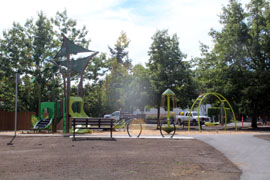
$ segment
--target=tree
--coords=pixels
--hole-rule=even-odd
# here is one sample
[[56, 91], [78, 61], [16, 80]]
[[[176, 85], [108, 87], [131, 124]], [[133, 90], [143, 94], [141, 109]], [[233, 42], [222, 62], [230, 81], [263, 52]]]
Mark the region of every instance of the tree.
[[222, 30], [220, 31], [211, 30], [210, 34], [214, 41], [214, 48], [211, 50], [204, 45], [201, 46], [202, 56], [203, 57], [195, 59], [197, 67], [195, 75], [202, 88], [203, 88], [207, 91], [215, 91], [224, 95], [233, 105], [241, 114], [252, 114], [252, 125], [255, 129], [257, 126], [257, 118], [258, 114], [269, 116], [269, 95], [265, 92], [269, 91], [269, 83], [266, 82], [269, 77], [269, 47], [269, 24], [269, 2], [262, 0], [253, 0], [249, 3], [247, 12], [245, 12], [240, 3], [235, 0], [230, 0], [227, 6], [223, 7], [223, 11], [220, 17], [220, 22], [223, 26]]
[[128, 56], [128, 49], [127, 51], [130, 41], [127, 37], [125, 32], [121, 32], [121, 33], [117, 40], [115, 46], [114, 44], [114, 48], [109, 47], [110, 53], [111, 53], [110, 57], [107, 61], [107, 66], [111, 73], [107, 75], [103, 85], [103, 87], [105, 91], [105, 111], [107, 112], [111, 112], [116, 110], [120, 110], [130, 111], [130, 107], [131, 107], [127, 100], [129, 95], [127, 95], [132, 77], [129, 74], [132, 68], [131, 60]]
[[269, 112], [270, 108], [269, 104], [270, 102], [270, 98], [269, 94], [270, 86], [268, 82], [270, 75], [270, 27], [270, 5], [269, 1], [263, 0], [251, 0], [248, 6], [248, 15], [249, 37], [247, 47], [248, 51], [248, 55], [247, 64], [249, 71], [249, 79], [250, 85], [243, 90], [247, 98], [251, 100], [251, 103], [249, 103], [250, 109], [252, 113], [252, 127], [257, 128], [257, 119], [258, 115], [264, 116], [265, 119], [267, 115], [269, 118], [270, 116]]
[[103, 85], [103, 87], [105, 91], [105, 111], [110, 113], [117, 110], [123, 109], [125, 108], [124, 99], [124, 93], [128, 76], [129, 76], [128, 73], [127, 69], [114, 58], [112, 65], [111, 73], [106, 76], [105, 81]]
[[189, 77], [188, 68], [182, 59], [186, 57], [186, 55], [182, 53], [179, 47], [179, 43], [177, 35], [169, 36], [168, 30], [159, 30], [153, 35], [152, 39], [153, 41], [150, 48], [148, 53], [150, 57], [147, 66], [150, 72], [150, 79], [154, 94], [154, 98], [156, 106], [158, 109], [158, 124], [159, 122], [160, 110], [161, 100], [161, 96], [164, 91], [168, 88], [172, 89], [177, 94], [183, 84], [188, 82]]
[[128, 40], [126, 33], [122, 31], [119, 36], [115, 45], [114, 44], [114, 48], [109, 47], [109, 48], [111, 55], [111, 61], [108, 62], [111, 63], [112, 63], [114, 58], [118, 61], [116, 62], [119, 63], [123, 65], [128, 69], [131, 69], [132, 65], [131, 62], [133, 61], [129, 58], [128, 53], [128, 51], [126, 49], [128, 48], [130, 41], [131, 40]]
[[[1, 82], [0, 99], [2, 108], [6, 110], [12, 110], [14, 98], [6, 92], [14, 92], [15, 82], [8, 79], [14, 79], [14, 71], [21, 73], [23, 82], [19, 88], [19, 103], [22, 104], [18, 107], [22, 107], [26, 110], [38, 112], [39, 108], [38, 107], [41, 101], [52, 101], [57, 94], [59, 98], [62, 94], [61, 87], [61, 79], [57, 71], [49, 61], [52, 59], [60, 48], [62, 37], [60, 39], [60, 34], [63, 33], [67, 34], [71, 39], [83, 46], [88, 46], [90, 41], [85, 38], [87, 32], [85, 26], [81, 29], [77, 28], [76, 21], [67, 17], [66, 10], [62, 13], [57, 13], [56, 17], [50, 19], [45, 16], [43, 12], [38, 13], [37, 19], [28, 19], [23, 26], [18, 23], [14, 23], [12, 28], [3, 32], [3, 37], [0, 44], [0, 64], [1, 68], [0, 73], [1, 74], [0, 81]], [[35, 77], [35, 82], [33, 85], [30, 81]], [[94, 76], [89, 76], [87, 77], [91, 78]], [[55, 61], [61, 60], [60, 58]], [[27, 94], [30, 96], [25, 96]]]
[[125, 107], [131, 112], [137, 108], [143, 111], [146, 105], [153, 104], [152, 99], [152, 90], [149, 77], [149, 71], [144, 66], [140, 65], [135, 65], [132, 70], [132, 72], [128, 77], [125, 84], [123, 96], [122, 97], [124, 100]]
[[[31, 66], [31, 62], [28, 61], [28, 58], [31, 51], [29, 49], [29, 43], [31, 43], [25, 33], [25, 28], [18, 23], [13, 23], [12, 29], [3, 32], [3, 37], [0, 44], [0, 55], [1, 53], [0, 62], [0, 74], [1, 72], [0, 80], [1, 84], [0, 95], [0, 100], [2, 104], [2, 110], [12, 111], [14, 110], [15, 96], [14, 94], [15, 90], [15, 72], [22, 74], [25, 70], [29, 70]], [[19, 104], [21, 103], [19, 100]], [[20, 91], [20, 86], [19, 89]]]
[[[247, 72], [246, 60], [247, 58], [247, 50], [246, 46], [248, 34], [248, 28], [245, 22], [246, 16], [241, 4], [234, 0], [230, 0], [228, 5], [222, 8], [222, 13], [220, 16], [220, 23], [224, 26], [220, 32], [212, 29], [209, 34], [211, 35], [215, 44], [213, 50], [210, 50], [208, 46], [201, 44], [201, 51], [202, 57], [196, 59], [195, 68], [196, 66], [195, 75], [201, 91], [212, 92], [218, 92], [223, 94], [237, 110], [241, 105], [244, 110], [245, 99], [241, 90], [246, 86], [248, 81], [246, 76]], [[245, 113], [243, 109], [241, 113]]]

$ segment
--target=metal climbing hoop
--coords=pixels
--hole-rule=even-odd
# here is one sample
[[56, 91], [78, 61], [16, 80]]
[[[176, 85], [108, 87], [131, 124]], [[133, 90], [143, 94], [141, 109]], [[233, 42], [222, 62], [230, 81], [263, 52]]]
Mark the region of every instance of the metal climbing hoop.
[[225, 109], [225, 106], [224, 101], [229, 106], [231, 111], [232, 111], [235, 125], [235, 129], [237, 132], [237, 124], [234, 111], [232, 108], [232, 107], [228, 101], [225, 97], [218, 93], [212, 92], [208, 93], [205, 93], [200, 95], [194, 102], [190, 110], [188, 122], [188, 131], [190, 131], [190, 123], [191, 113], [193, 110], [197, 102], [199, 102], [198, 111], [198, 119], [199, 131], [201, 131], [199, 116], [199, 112], [200, 108], [201, 105], [203, 100], [209, 95], [212, 95], [216, 97], [220, 102], [221, 103], [225, 113], [225, 125], [224, 130], [226, 130], [227, 126], [227, 113]]

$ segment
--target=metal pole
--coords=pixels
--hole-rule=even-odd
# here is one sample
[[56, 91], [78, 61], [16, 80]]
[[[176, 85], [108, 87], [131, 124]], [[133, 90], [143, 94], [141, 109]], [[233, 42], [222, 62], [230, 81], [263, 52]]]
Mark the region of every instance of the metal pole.
[[63, 34], [62, 34], [64, 42], [65, 48], [66, 46], [66, 50], [67, 66], [67, 80], [66, 84], [67, 82], [66, 93], [66, 133], [69, 133], [69, 125], [70, 127], [69, 118], [69, 104], [70, 88], [70, 57], [68, 44], [66, 36]]
[[15, 83], [16, 85], [15, 90], [16, 88], [15, 97], [15, 120], [14, 124], [15, 122], [14, 126], [15, 124], [14, 131], [14, 135], [12, 139], [11, 139], [9, 143], [6, 144], [9, 145], [13, 145], [13, 143], [12, 143], [15, 138], [16, 138], [17, 124], [17, 101], [18, 91], [18, 87], [19, 75], [17, 72], [15, 75]]
[[18, 78], [19, 74], [17, 72], [16, 74], [16, 88], [15, 103], [15, 124], [14, 137], [16, 137], [17, 125], [17, 103], [18, 89]]
[[167, 95], [167, 114], [168, 112], [167, 117], [167, 125], [170, 126], [170, 95]]

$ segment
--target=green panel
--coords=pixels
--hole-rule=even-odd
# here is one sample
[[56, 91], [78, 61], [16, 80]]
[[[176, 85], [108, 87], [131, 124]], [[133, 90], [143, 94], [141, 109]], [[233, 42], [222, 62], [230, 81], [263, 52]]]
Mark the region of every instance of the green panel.
[[40, 108], [40, 119], [41, 119], [45, 118], [43, 116], [43, 110], [47, 108], [49, 112], [48, 111], [49, 115], [49, 119], [55, 118], [54, 117], [55, 113], [54, 112], [54, 103], [52, 102], [42, 102]]
[[[75, 54], [83, 52], [95, 52], [90, 50], [89, 50], [82, 47], [74, 44], [72, 41], [67, 38], [66, 39], [67, 43], [69, 52], [68, 53], [71, 54]], [[63, 40], [62, 46], [60, 50], [55, 57], [56, 58], [66, 56], [67, 54], [67, 49], [65, 45], [65, 41]]]
[[[76, 60], [71, 60], [70, 63], [71, 70], [76, 72], [81, 73], [83, 69], [83, 68], [88, 61], [90, 57], [91, 56], [88, 56], [84, 58], [80, 58]], [[63, 66], [66, 66], [67, 68], [67, 61], [60, 61], [59, 64]]]
[[[69, 114], [73, 117], [88, 117], [88, 116], [84, 111], [83, 106], [84, 108], [84, 102], [82, 98], [80, 97], [74, 96], [70, 96], [69, 101], [70, 102], [69, 107]], [[74, 112], [72, 108], [72, 107], [74, 103], [79, 103], [79, 108], [80, 108], [78, 112]]]

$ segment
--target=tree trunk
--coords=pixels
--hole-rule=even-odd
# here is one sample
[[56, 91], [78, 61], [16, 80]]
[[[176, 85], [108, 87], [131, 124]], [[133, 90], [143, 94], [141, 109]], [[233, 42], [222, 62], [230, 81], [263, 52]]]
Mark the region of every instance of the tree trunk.
[[257, 109], [255, 103], [254, 105], [252, 119], [252, 125], [251, 123], [252, 128], [257, 128]]
[[257, 119], [256, 115], [253, 115], [252, 118], [252, 125], [251, 123], [252, 128], [257, 128]]
[[160, 119], [160, 107], [161, 105], [160, 98], [157, 103], [158, 104], [157, 109], [157, 129], [161, 128], [160, 127], [160, 122], [161, 124]]
[[160, 127], [160, 105], [158, 105], [157, 111], [158, 109], [157, 114], [157, 129], [161, 128]]

